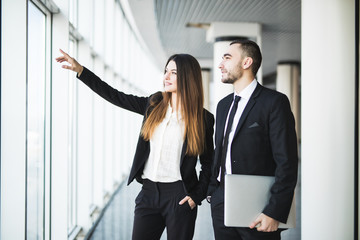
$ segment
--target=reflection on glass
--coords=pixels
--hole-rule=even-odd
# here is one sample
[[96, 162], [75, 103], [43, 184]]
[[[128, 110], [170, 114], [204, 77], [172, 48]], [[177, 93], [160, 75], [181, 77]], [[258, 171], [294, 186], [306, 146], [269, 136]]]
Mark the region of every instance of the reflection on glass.
[[45, 15], [29, 0], [28, 11], [28, 70], [27, 74], [28, 78], [27, 91], [27, 204], [26, 208], [27, 212], [27, 239], [44, 239], [44, 150], [45, 141], [44, 137], [45, 121], [45, 23]]

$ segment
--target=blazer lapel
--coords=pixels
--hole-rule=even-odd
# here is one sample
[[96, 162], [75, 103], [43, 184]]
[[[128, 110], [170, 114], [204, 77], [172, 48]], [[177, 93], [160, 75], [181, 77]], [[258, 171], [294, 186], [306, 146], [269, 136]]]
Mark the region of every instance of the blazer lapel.
[[256, 102], [255, 98], [258, 96], [261, 91], [262, 87], [259, 83], [258, 84], [250, 98], [240, 118], [234, 134], [234, 136], [236, 136], [238, 132], [239, 132], [249, 113], [253, 107]]

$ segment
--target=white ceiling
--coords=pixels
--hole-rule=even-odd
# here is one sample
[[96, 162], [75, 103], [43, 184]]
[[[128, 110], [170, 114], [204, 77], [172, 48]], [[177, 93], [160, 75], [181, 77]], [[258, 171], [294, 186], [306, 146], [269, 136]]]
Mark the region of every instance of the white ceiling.
[[301, 0], [128, 0], [129, 8], [132, 13], [138, 31], [141, 35], [144, 42], [163, 68], [167, 57], [175, 53], [188, 53], [201, 60], [212, 60], [213, 54], [213, 44], [206, 42], [206, 30], [201, 28], [186, 27], [187, 23], [235, 22], [254, 22], [262, 24], [263, 76], [276, 72], [276, 66], [279, 61], [301, 61]]

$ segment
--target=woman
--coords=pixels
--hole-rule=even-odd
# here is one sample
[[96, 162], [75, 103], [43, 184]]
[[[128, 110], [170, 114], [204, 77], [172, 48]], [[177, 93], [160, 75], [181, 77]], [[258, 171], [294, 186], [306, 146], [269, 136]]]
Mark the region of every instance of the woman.
[[[194, 232], [195, 223], [197, 212], [197, 207], [206, 196], [208, 186], [211, 173], [211, 167], [213, 156], [213, 132], [214, 116], [203, 108], [203, 93], [201, 71], [199, 64], [195, 58], [187, 54], [176, 54], [170, 57], [165, 66], [163, 82], [164, 86], [164, 92], [158, 92], [148, 97], [140, 97], [129, 95], [112, 88], [66, 53], [60, 50], [63, 55], [55, 59], [61, 63], [65, 61], [70, 64], [61, 67], [77, 72], [77, 77], [95, 92], [108, 101], [122, 108], [144, 115], [143, 122], [128, 182], [129, 185], [134, 179], [143, 184], [142, 188], [135, 201], [136, 205], [132, 238], [136, 240], [153, 239], [160, 239], [163, 231], [167, 227], [167, 239], [192, 239]], [[201, 170], [198, 178], [195, 168], [198, 157], [200, 158]]]

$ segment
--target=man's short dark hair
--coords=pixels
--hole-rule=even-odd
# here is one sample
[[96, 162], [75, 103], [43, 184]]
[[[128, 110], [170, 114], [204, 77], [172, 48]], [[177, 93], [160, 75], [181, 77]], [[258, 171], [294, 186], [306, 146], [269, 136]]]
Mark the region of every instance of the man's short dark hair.
[[236, 44], [240, 44], [240, 48], [241, 48], [243, 52], [241, 57], [243, 58], [246, 57], [251, 57], [253, 61], [251, 68], [253, 74], [255, 77], [257, 73], [259, 68], [260, 68], [262, 60], [262, 55], [259, 46], [253, 41], [245, 39], [238, 39], [240, 40], [235, 40], [230, 43], [230, 45]]

